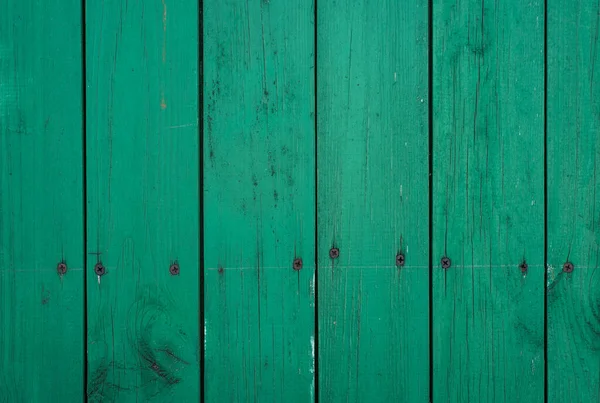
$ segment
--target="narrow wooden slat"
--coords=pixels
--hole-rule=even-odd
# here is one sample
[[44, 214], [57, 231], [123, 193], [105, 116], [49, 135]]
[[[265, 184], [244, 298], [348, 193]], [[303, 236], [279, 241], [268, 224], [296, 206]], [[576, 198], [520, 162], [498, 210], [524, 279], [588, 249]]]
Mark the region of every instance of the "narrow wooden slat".
[[[24, 0], [0, 2], [0, 366], [0, 402], [80, 401], [83, 396], [83, 306], [83, 262], [82, 97], [81, 7], [79, 1], [45, 2]], [[67, 271], [62, 275], [57, 272], [57, 265], [64, 261]]]
[[[285, 1], [205, 0], [203, 4], [204, 32], [203, 40], [204, 90], [204, 140], [205, 324], [205, 390], [207, 402], [241, 401], [274, 401], [279, 402], [312, 401], [314, 397], [314, 238], [315, 209], [313, 23], [312, 1]], [[294, 270], [293, 259], [302, 259], [302, 269]]]
[[[503, 1], [493, 2], [472, 0], [453, 2], [435, 0], [433, 4], [433, 96], [434, 100], [433, 201], [433, 330], [434, 400], [448, 402], [542, 402], [544, 398], [544, 129], [543, 123], [544, 65], [544, 2]], [[451, 259], [451, 268], [440, 267], [443, 256]]]
[[[87, 119], [88, 301], [88, 401], [194, 402], [199, 400], [200, 361], [199, 330], [199, 223], [198, 42], [198, 1], [186, 0], [140, 1], [107, 0], [86, 2]], [[106, 274], [100, 276], [95, 273], [96, 265], [102, 263]], [[178, 264], [179, 273], [171, 274], [171, 267]]]
[[[600, 6], [597, 1], [583, 0], [548, 0], [548, 99], [547, 103], [548, 219], [548, 276], [547, 280], [548, 322], [548, 390], [549, 402], [600, 402], [600, 270], [600, 209], [599, 205], [600, 187], [596, 172], [600, 170], [600, 89], [596, 64], [600, 62], [598, 35], [600, 27]], [[573, 264], [573, 272], [565, 272], [563, 266], [568, 262]]]
[[[320, 400], [324, 402], [350, 401], [387, 402], [394, 401], [429, 402], [429, 297], [428, 252], [429, 248], [428, 187], [428, 1], [407, 2], [401, 6], [394, 0], [379, 1], [318, 1], [317, 17], [318, 201], [319, 380]], [[396, 267], [396, 257], [399, 253], [405, 255], [405, 266]], [[339, 257], [331, 259], [331, 248], [339, 249]]]

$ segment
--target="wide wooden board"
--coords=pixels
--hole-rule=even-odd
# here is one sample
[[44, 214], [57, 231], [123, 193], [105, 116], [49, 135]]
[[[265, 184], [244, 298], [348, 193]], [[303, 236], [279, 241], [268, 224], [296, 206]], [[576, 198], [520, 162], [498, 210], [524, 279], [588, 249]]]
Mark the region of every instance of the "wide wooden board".
[[[187, 0], [137, 1], [117, 0], [95, 1], [86, 2], [87, 144], [87, 206], [88, 218], [87, 267], [88, 379], [87, 390], [89, 401], [193, 402], [200, 399], [199, 285], [199, 209], [198, 50], [198, 7], [196, 1]], [[98, 264], [102, 265], [105, 274], [98, 275]]]
[[[428, 163], [429, 141], [428, 114], [428, 1], [405, 2], [402, 6], [390, 0], [378, 2], [342, 0], [317, 2], [317, 20], [318, 265], [319, 383], [320, 401], [385, 402], [396, 401], [429, 402], [429, 224]], [[397, 253], [405, 256], [404, 267], [396, 266]], [[338, 258], [331, 257], [332, 249], [340, 251]]]
[[[84, 361], [83, 198], [83, 145], [81, 7], [80, 1], [45, 2], [23, 0], [0, 2], [0, 370], [0, 402], [82, 401], [84, 394]], [[65, 263], [65, 270], [57, 270], [60, 263]]]
[[[433, 202], [433, 399], [442, 402], [544, 402], [544, 47], [544, 4], [540, 1], [526, 2], [516, 1], [488, 2], [472, 0], [455, 2], [433, 0]], [[442, 266], [443, 257], [449, 258], [451, 266], [445, 270]]]
[[[315, 210], [314, 61], [313, 10], [311, 1], [286, 1], [204, 0], [203, 5], [203, 76], [204, 112], [203, 116], [205, 315], [205, 402], [239, 401], [274, 401], [278, 402], [313, 401], [315, 388], [314, 292]], [[294, 259], [302, 259], [302, 267], [294, 269]]]
[[[600, 169], [600, 86], [596, 64], [600, 62], [598, 47], [600, 5], [595, 0], [548, 0], [548, 98], [547, 102], [548, 180], [548, 266], [547, 270], [548, 330], [548, 402], [600, 402], [600, 270], [600, 182], [597, 173]], [[568, 262], [573, 264], [572, 272], [564, 272], [563, 265]]]

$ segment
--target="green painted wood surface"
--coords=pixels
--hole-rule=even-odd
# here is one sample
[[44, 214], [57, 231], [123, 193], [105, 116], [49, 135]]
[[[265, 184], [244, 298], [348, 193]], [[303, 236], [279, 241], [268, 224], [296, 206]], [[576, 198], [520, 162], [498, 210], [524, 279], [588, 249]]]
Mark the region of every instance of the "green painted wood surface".
[[[311, 1], [286, 2], [282, 1], [205, 0], [203, 10], [204, 24], [204, 137], [204, 178], [205, 368], [206, 402], [237, 401], [270, 401], [281, 402], [312, 401], [314, 393], [314, 282], [315, 217], [314, 64], [313, 10]], [[293, 269], [293, 260], [302, 258], [303, 266], [298, 272]]]
[[[102, 2], [88, 1], [86, 5], [87, 127], [87, 172], [88, 254], [87, 277], [88, 305], [88, 379], [87, 390], [89, 401], [117, 401], [190, 402], [199, 400], [200, 378], [199, 300], [199, 156], [198, 103], [198, 10], [196, 0], [151, 2], [107, 0]], [[96, 276], [95, 265], [101, 262], [107, 272], [102, 276]], [[170, 265], [179, 264], [179, 275], [170, 275]]]
[[[428, 179], [428, 10], [426, 1], [408, 2], [401, 7], [394, 1], [370, 2], [369, 1], [318, 1], [317, 49], [318, 169], [318, 267], [319, 373], [320, 401], [385, 402], [394, 401], [429, 402], [429, 288], [428, 251], [429, 245]], [[397, 268], [395, 262], [397, 253], [405, 254], [405, 267]], [[339, 258], [330, 259], [330, 248], [339, 248]]]
[[[544, 199], [544, 2], [505, 1], [501, 2], [467, 1], [451, 2], [435, 0], [433, 4], [433, 141], [433, 330], [434, 400], [457, 402], [542, 402], [544, 398]], [[451, 267], [445, 271], [440, 265], [443, 256], [451, 258]], [[520, 266], [525, 261], [529, 267], [523, 274]]]
[[[84, 342], [83, 321], [83, 215], [82, 78], [81, 9], [79, 1], [46, 2], [24, 0], [0, 2], [0, 369], [0, 402], [80, 401], [83, 397]], [[58, 275], [57, 266], [61, 261], [67, 264], [67, 273]]]
[[[599, 108], [596, 72], [600, 6], [590, 0], [548, 0], [547, 95], [547, 212], [544, 205], [544, 2], [434, 1], [430, 27], [427, 0], [398, 6], [397, 1], [329, 1], [233, 0], [87, 1], [85, 61], [82, 57], [82, 3], [66, 0], [54, 5], [35, 0], [11, 0], [0, 3], [0, 402], [83, 401], [111, 401], [198, 402], [203, 376], [207, 401], [314, 401], [320, 392], [320, 401], [430, 401], [429, 366], [433, 357], [433, 400], [455, 402], [543, 402], [546, 376], [549, 402], [594, 402], [600, 400], [599, 229], [596, 174], [600, 153]], [[433, 102], [433, 244], [429, 245], [429, 102]], [[433, 100], [429, 100], [428, 29], [433, 31]], [[548, 374], [544, 374], [544, 290], [547, 294]], [[433, 340], [429, 341], [430, 272], [433, 290]], [[544, 235], [548, 235], [548, 267], [544, 267]], [[453, 260], [450, 269], [440, 267], [444, 255]], [[200, 240], [200, 213], [204, 218], [204, 246]], [[398, 252], [406, 257], [404, 267], [395, 266]], [[101, 277], [94, 272], [97, 262], [107, 269]], [[60, 261], [68, 266], [64, 276], [56, 271]], [[573, 273], [563, 271], [565, 261], [574, 263]], [[203, 178], [204, 206], [200, 202], [200, 174]], [[339, 257], [331, 259], [330, 248], [339, 248]], [[302, 269], [294, 270], [294, 259], [302, 259]], [[81, 88], [85, 74], [86, 111]], [[199, 362], [204, 347], [205, 372]]]
[[[548, 266], [547, 270], [548, 328], [548, 394], [550, 402], [600, 402], [600, 259], [600, 210], [599, 206], [600, 186], [596, 173], [600, 170], [600, 88], [596, 64], [600, 62], [598, 36], [600, 26], [598, 1], [579, 1], [548, 0], [548, 102], [547, 106], [548, 176]], [[563, 272], [563, 264], [570, 261], [575, 267], [571, 273]]]

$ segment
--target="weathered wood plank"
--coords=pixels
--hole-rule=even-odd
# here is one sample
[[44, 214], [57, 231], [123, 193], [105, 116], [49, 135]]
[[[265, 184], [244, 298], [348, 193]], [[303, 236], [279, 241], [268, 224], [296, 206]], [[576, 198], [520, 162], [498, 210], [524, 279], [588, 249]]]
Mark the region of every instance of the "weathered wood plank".
[[[200, 379], [199, 310], [199, 185], [198, 80], [198, 2], [190, 0], [142, 2], [122, 0], [87, 1], [86, 15], [87, 115], [88, 272], [87, 277], [88, 303], [88, 348], [89, 374], [87, 390], [90, 401], [120, 401], [191, 402], [199, 400]], [[179, 273], [170, 273], [173, 264], [178, 264]], [[102, 264], [104, 275], [97, 275], [98, 264]]]
[[[428, 253], [429, 247], [428, 192], [428, 1], [406, 2], [401, 8], [396, 1], [386, 0], [374, 5], [371, 1], [318, 1], [317, 18], [318, 199], [319, 385], [321, 401], [389, 402], [394, 401], [429, 402], [429, 296]], [[404, 267], [396, 267], [396, 256], [399, 252], [405, 256]], [[332, 248], [339, 250], [339, 258], [330, 258]]]
[[[285, 2], [281, 1], [205, 0], [203, 12], [204, 24], [204, 123], [205, 321], [205, 382], [207, 402], [236, 401], [312, 401], [314, 392], [314, 232], [315, 213], [313, 11], [311, 1]], [[294, 258], [303, 260], [303, 267], [296, 271], [293, 267]]]
[[[542, 1], [524, 2], [518, 1], [488, 2], [473, 0], [450, 2], [435, 0], [433, 6], [433, 95], [434, 101], [433, 230], [433, 333], [434, 401], [463, 402], [481, 401], [542, 402], [544, 398], [544, 115], [544, 5]], [[443, 256], [451, 259], [451, 268], [440, 267]]]
[[[598, 40], [600, 7], [597, 1], [583, 0], [548, 0], [548, 99], [547, 103], [548, 213], [548, 276], [547, 280], [548, 306], [548, 394], [550, 402], [600, 402], [600, 272], [600, 210], [599, 205], [600, 185], [596, 173], [600, 168], [600, 87], [595, 69], [600, 59], [597, 50], [599, 45]], [[563, 265], [568, 262], [573, 264], [572, 272], [565, 272]]]
[[[81, 9], [79, 1], [45, 2], [24, 0], [0, 2], [0, 343], [0, 402], [80, 401], [83, 396], [83, 319], [83, 245], [82, 94]], [[57, 269], [60, 262], [66, 263], [66, 273], [60, 275]]]

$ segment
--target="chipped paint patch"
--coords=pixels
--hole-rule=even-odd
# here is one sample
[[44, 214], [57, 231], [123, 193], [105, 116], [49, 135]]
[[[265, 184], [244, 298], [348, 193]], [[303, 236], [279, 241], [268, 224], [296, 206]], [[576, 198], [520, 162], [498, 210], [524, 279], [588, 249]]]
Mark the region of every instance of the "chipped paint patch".
[[204, 325], [204, 330], [203, 328], [204, 336], [204, 349], [206, 352], [207, 342], [207, 321], [205, 318]]
[[311, 336], [311, 341], [310, 339], [311, 347], [311, 354], [312, 358], [310, 372], [312, 375], [312, 379], [310, 389], [311, 402], [315, 401], [314, 400], [315, 380], [315, 345], [314, 336]]
[[556, 277], [555, 269], [553, 265], [549, 264], [547, 266], [547, 282], [546, 286], [548, 287], [549, 285], [553, 283]]

